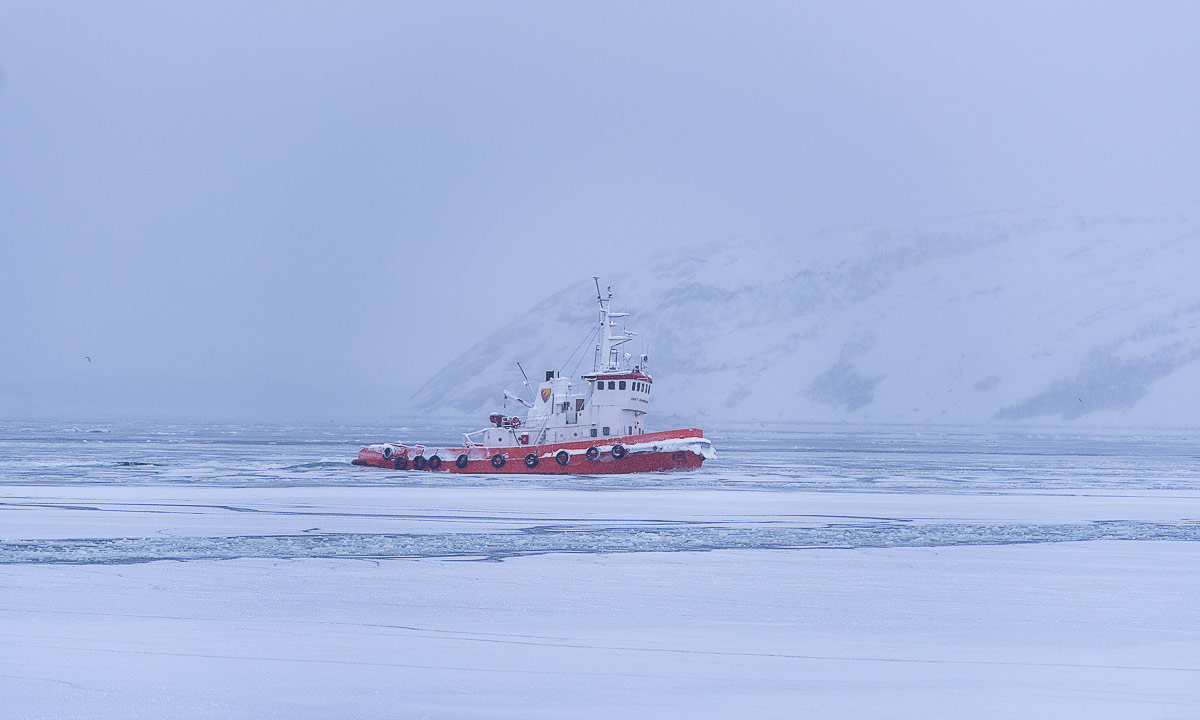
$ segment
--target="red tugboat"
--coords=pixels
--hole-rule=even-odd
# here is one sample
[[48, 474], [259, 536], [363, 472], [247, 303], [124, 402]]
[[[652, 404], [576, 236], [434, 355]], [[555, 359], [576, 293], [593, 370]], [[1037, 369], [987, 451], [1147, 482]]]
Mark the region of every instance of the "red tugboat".
[[532, 402], [505, 393], [529, 408], [525, 418], [495, 413], [490, 416], [491, 427], [464, 434], [462, 447], [447, 448], [391, 443], [364, 446], [352, 464], [391, 469], [482, 474], [581, 474], [628, 473], [700, 468], [704, 460], [716, 457], [710, 441], [696, 428], [648, 433], [643, 429], [654, 381], [647, 371], [648, 356], [642, 355], [631, 365], [632, 356], [617, 349], [633, 339], [633, 333], [616, 330], [615, 320], [629, 315], [611, 311], [612, 291], [604, 298], [597, 283], [597, 298], [600, 307], [594, 371], [583, 375], [578, 383], [548, 370]]

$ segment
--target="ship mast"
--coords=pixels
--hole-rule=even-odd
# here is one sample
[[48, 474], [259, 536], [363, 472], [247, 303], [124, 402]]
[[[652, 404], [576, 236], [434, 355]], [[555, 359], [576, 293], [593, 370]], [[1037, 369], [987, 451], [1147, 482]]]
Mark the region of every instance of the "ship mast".
[[626, 317], [630, 314], [611, 311], [611, 302], [613, 295], [610, 285], [607, 289], [607, 298], [601, 293], [597, 275], [593, 277], [597, 291], [597, 298], [600, 308], [600, 316], [599, 320], [601, 329], [600, 342], [597, 346], [597, 354], [594, 372], [616, 371], [620, 369], [618, 359], [617, 347], [633, 339], [634, 333], [623, 330], [619, 335], [615, 331], [615, 323], [612, 319]]

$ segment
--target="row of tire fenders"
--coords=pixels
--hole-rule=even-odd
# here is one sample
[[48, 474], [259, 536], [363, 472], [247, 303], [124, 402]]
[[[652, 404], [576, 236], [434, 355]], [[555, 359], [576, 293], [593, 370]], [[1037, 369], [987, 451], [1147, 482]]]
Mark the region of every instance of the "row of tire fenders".
[[[437, 454], [427, 458], [422, 455], [418, 455], [412, 459], [412, 469], [437, 471], [441, 466], [443, 461]], [[396, 470], [408, 470], [409, 460], [406, 456], [396, 454], [392, 447], [386, 446], [382, 453], [385, 460], [392, 460]], [[619, 460], [625, 457], [628, 451], [622, 444], [615, 444], [610, 452], [613, 459]], [[531, 452], [525, 456], [524, 463], [527, 468], [535, 468], [539, 463], [540, 459], [537, 454]], [[503, 454], [497, 453], [491, 457], [491, 465], [497, 469], [502, 468], [508, 460]], [[564, 466], [570, 463], [570, 454], [565, 450], [560, 450], [554, 456], [557, 463]], [[592, 445], [584, 454], [589, 461], [597, 461], [602, 453], [598, 448]], [[466, 468], [469, 461], [465, 452], [456, 458], [455, 465], [461, 469]]]

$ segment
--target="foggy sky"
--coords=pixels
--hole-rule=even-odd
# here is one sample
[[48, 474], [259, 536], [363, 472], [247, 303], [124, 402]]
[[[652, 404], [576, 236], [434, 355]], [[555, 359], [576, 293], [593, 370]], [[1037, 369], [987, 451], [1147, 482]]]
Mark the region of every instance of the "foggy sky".
[[0, 7], [0, 415], [384, 418], [442, 365], [546, 295], [580, 279], [625, 268], [649, 251], [745, 238], [801, 237], [815, 229], [867, 223], [910, 223], [990, 209], [1178, 203], [1200, 200], [1199, 4], [1163, 2], [827, 3], [245, 3], [209, 2], [8, 2]]

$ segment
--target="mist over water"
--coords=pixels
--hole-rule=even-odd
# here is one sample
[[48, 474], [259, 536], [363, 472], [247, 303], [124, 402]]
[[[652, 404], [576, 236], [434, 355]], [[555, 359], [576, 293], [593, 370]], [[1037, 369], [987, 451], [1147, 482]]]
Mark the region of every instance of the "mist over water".
[[[666, 4], [612, 3], [594, 7], [528, 2], [487, 5], [166, 4], [130, 1], [100, 5], [7, 2], [0, 26], [0, 413], [8, 417], [167, 417], [377, 420], [398, 415], [428, 380], [485, 337], [515, 322], [536, 346], [547, 319], [539, 302], [594, 275], [618, 277], [657, 253], [778, 242], [768, 253], [742, 258], [767, 269], [821, 252], [835, 265], [855, 228], [917, 228], [978, 211], [1003, 210], [1038, 218], [1044, 208], [1069, 207], [1087, 214], [1197, 202], [1200, 105], [1189, 72], [1199, 64], [1195, 4], [1008, 3], [993, 8], [947, 3]], [[832, 414], [869, 407], [889, 382], [851, 356], [868, 338], [796, 349], [825, 365], [805, 379], [826, 378], [802, 400]], [[992, 375], [1029, 385], [1006, 406], [1014, 417], [1037, 419], [1079, 384], [1021, 365]], [[1187, 353], [1134, 364], [1102, 356], [1078, 369], [1081, 384], [1107, 367], [1129, 367], [1128, 377], [1152, 378]], [[1040, 327], [1037, 310], [1021, 305], [1012, 298], [1013, 331]], [[1096, 235], [1088, 242], [1117, 269], [1125, 258]], [[1150, 284], [1110, 286], [1119, 297], [1178, 287]], [[689, 368], [662, 353], [661, 377], [684, 377]], [[975, 256], [946, 274], [976, 273], [987, 267]], [[873, 279], [852, 273], [835, 281], [849, 290]], [[886, 352], [912, 357], [917, 341]], [[900, 414], [877, 412], [873, 421], [904, 421]], [[731, 345], [758, 340], [731, 333]]]

